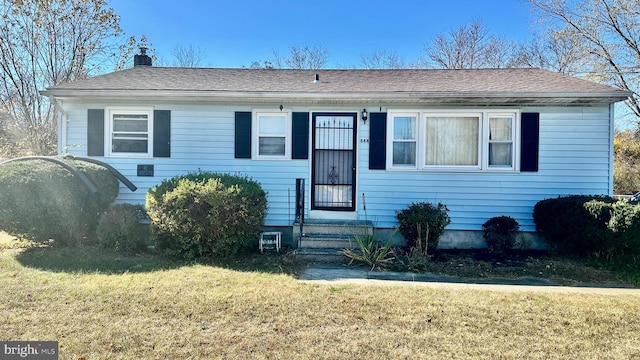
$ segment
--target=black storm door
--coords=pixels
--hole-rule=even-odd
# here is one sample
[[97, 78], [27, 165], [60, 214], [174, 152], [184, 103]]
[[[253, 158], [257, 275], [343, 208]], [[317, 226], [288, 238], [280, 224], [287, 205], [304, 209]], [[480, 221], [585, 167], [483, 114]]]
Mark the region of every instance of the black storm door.
[[311, 195], [312, 199], [312, 209], [316, 210], [355, 211], [356, 145], [356, 133], [357, 113], [313, 113], [313, 146]]

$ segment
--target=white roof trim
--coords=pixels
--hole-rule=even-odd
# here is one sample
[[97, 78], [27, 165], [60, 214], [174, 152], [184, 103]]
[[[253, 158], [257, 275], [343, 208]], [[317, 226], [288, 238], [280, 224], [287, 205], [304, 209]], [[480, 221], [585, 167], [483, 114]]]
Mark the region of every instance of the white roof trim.
[[171, 99], [183, 101], [212, 101], [228, 103], [232, 102], [239, 103], [279, 101], [296, 102], [325, 102], [334, 103], [339, 101], [364, 103], [373, 102], [426, 103], [434, 102], [443, 103], [506, 103], [553, 103], [610, 103], [624, 100], [630, 95], [624, 91], [614, 92], [565, 93], [559, 92], [434, 92], [382, 92], [360, 93], [326, 92], [256, 92], [176, 90], [100, 90], [59, 89], [41, 91], [42, 95], [50, 96], [61, 99], [70, 98], [113, 99]]

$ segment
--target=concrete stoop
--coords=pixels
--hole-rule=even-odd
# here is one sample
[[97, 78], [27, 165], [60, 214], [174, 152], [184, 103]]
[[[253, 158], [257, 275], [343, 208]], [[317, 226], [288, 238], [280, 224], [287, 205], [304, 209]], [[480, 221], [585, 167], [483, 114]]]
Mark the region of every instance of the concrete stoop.
[[312, 220], [304, 221], [301, 234], [300, 224], [294, 224], [293, 231], [293, 239], [298, 240], [298, 248], [295, 255], [300, 259], [308, 261], [332, 263], [344, 263], [350, 261], [347, 257], [343, 255], [343, 250], [347, 248], [352, 249], [356, 246], [353, 236], [366, 235], [370, 235], [374, 232], [372, 222], [365, 221]]

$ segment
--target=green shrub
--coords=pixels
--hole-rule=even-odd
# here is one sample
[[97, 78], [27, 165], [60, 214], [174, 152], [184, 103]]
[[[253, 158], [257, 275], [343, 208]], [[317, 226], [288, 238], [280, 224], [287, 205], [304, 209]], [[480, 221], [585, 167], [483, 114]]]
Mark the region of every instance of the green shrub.
[[424, 255], [431, 253], [437, 248], [439, 239], [444, 232], [445, 227], [450, 224], [450, 220], [447, 207], [441, 203], [436, 206], [427, 202], [412, 203], [408, 208], [395, 212], [399, 223], [399, 230], [406, 240], [408, 247]]
[[579, 255], [589, 255], [600, 249], [607, 240], [612, 235], [607, 225], [610, 218], [610, 208], [616, 200], [610, 197], [597, 196], [573, 195], [550, 199], [546, 199], [539, 202], [534, 206], [533, 217], [537, 230], [551, 245], [554, 249]]
[[489, 251], [497, 253], [503, 253], [513, 249], [520, 226], [516, 220], [508, 216], [500, 216], [491, 218], [482, 225], [483, 235]]
[[344, 249], [342, 253], [350, 259], [349, 266], [355, 262], [371, 267], [371, 270], [377, 269], [382, 270], [390, 268], [395, 258], [394, 254], [391, 247], [391, 242], [395, 233], [395, 231], [382, 242], [376, 238], [376, 229], [374, 226], [371, 235], [365, 232], [362, 234], [358, 234], [353, 237], [355, 244], [356, 242], [357, 249]]
[[55, 245], [73, 245], [93, 238], [100, 214], [114, 201], [118, 193], [118, 181], [107, 169], [98, 165], [80, 161], [68, 161], [86, 175], [98, 189], [97, 193], [92, 194], [86, 186], [70, 172], [57, 164], [40, 160], [25, 160], [0, 165], [0, 225], [0, 229], [13, 235], [25, 237], [37, 241], [46, 241], [53, 238]]
[[108, 249], [113, 249], [120, 252], [129, 253], [139, 251], [145, 249], [147, 240], [149, 236], [148, 226], [142, 223], [146, 218], [146, 212], [143, 206], [123, 203], [110, 206], [101, 216], [96, 231], [98, 241], [100, 245]]
[[537, 229], [545, 238], [558, 244], [561, 250], [580, 255], [586, 255], [607, 260], [613, 260], [624, 255], [640, 255], [640, 205], [623, 200], [617, 201], [609, 197], [601, 197], [571, 196], [562, 198], [542, 200], [534, 208], [534, 219]]
[[237, 254], [249, 248], [258, 236], [263, 226], [267, 208], [266, 194], [258, 183], [246, 177], [206, 172], [197, 172], [172, 178], [149, 190], [146, 199], [146, 205], [151, 223], [152, 235], [156, 242], [157, 248], [188, 259], [192, 259], [209, 256], [227, 256]]
[[640, 205], [636, 204], [632, 204], [624, 200], [621, 200], [612, 205], [612, 211], [608, 225], [609, 230], [613, 233], [612, 238], [603, 251], [606, 259], [620, 258], [625, 255], [640, 255]]

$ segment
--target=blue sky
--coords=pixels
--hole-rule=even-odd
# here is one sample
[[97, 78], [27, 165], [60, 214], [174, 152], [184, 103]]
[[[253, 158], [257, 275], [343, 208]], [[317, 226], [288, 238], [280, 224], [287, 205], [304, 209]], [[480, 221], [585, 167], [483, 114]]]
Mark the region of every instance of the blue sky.
[[362, 1], [332, 0], [260, 0], [187, 0], [177, 1], [155, 0], [111, 0], [110, 5], [121, 18], [121, 26], [128, 37], [146, 35], [162, 61], [172, 61], [171, 51], [178, 45], [198, 47], [207, 55], [201, 66], [220, 67], [236, 67], [249, 66], [251, 62], [273, 59], [273, 49], [285, 55], [291, 45], [320, 44], [329, 51], [329, 67], [350, 67], [359, 65], [361, 56], [383, 50], [396, 52], [408, 63], [424, 56], [423, 48], [436, 34], [454, 29], [475, 19], [482, 20], [492, 34], [517, 41], [530, 39], [535, 20], [525, 0], [375, 0]]

